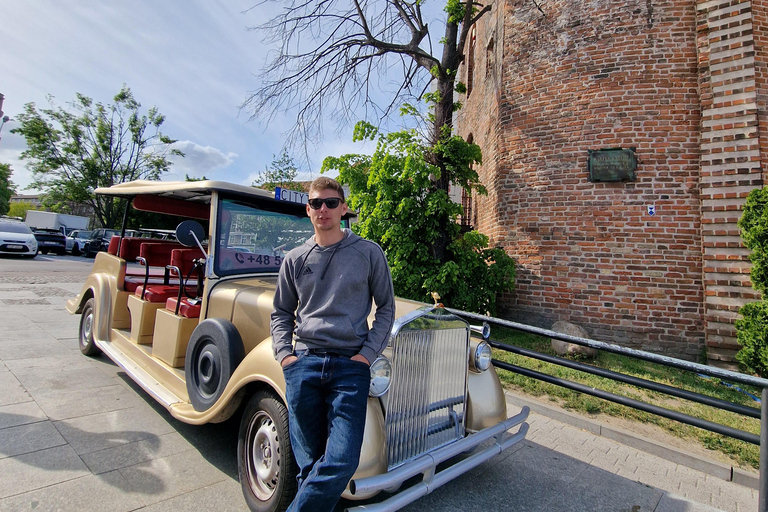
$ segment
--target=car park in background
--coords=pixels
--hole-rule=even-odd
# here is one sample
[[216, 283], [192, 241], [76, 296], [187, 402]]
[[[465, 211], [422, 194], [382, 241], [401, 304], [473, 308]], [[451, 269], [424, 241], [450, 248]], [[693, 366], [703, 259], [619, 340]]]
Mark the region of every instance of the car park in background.
[[83, 254], [87, 257], [94, 257], [98, 252], [107, 251], [111, 238], [119, 234], [118, 230], [110, 229], [101, 228], [92, 230], [90, 236], [83, 246]]
[[83, 230], [72, 230], [68, 235], [66, 239], [66, 252], [68, 252], [75, 256], [81, 255], [84, 250], [86, 242], [90, 239], [91, 231]]
[[46, 255], [49, 251], [58, 255], [64, 255], [66, 252], [66, 237], [62, 232], [56, 229], [40, 228], [32, 228], [32, 231], [37, 241], [39, 252]]
[[27, 225], [20, 221], [11, 219], [0, 218], [0, 254], [11, 254], [22, 255], [33, 259], [38, 254], [38, 243], [35, 236]]

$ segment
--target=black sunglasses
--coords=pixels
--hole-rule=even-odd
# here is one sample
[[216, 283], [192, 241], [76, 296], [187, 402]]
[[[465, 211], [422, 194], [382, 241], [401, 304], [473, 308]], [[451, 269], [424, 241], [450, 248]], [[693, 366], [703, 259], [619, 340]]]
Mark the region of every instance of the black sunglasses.
[[324, 203], [329, 209], [334, 209], [338, 207], [341, 202], [340, 198], [334, 197], [336, 198], [327, 198], [323, 199], [321, 198], [317, 198], [309, 199], [308, 203], [311, 209], [317, 210], [321, 208]]

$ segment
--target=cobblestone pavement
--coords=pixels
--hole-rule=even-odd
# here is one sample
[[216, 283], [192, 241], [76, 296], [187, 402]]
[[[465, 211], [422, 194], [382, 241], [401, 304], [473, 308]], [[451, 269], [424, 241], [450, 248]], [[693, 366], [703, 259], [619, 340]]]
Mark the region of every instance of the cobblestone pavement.
[[[237, 477], [236, 454], [237, 421], [214, 425], [192, 426], [177, 422], [105, 357], [85, 358], [78, 349], [76, 336], [79, 318], [64, 311], [65, 299], [76, 294], [89, 268], [76, 272], [5, 272], [0, 258], [0, 511], [36, 510], [161, 511], [203, 510], [246, 511]], [[757, 510], [757, 492], [539, 414], [531, 413], [528, 439], [404, 509], [410, 512], [439, 510], [530, 511], [704, 512]], [[520, 407], [509, 405], [510, 416]], [[358, 503], [344, 502], [338, 510]]]

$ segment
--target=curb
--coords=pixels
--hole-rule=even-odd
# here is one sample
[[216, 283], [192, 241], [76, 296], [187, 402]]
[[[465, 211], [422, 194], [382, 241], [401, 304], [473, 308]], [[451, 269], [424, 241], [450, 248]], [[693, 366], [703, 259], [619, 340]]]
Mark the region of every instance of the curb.
[[517, 407], [528, 406], [531, 411], [554, 420], [585, 430], [589, 432], [615, 441], [636, 449], [736, 484], [759, 491], [759, 474], [754, 474], [732, 466], [700, 457], [661, 443], [641, 437], [636, 433], [616, 427], [603, 424], [580, 415], [527, 398], [505, 391], [507, 403]]

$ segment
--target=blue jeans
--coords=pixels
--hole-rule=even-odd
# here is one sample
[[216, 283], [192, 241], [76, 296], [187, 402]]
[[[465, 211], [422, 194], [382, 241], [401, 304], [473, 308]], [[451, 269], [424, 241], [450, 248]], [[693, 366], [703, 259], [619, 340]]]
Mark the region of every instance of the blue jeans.
[[308, 353], [300, 353], [298, 359], [283, 369], [285, 380], [291, 444], [298, 469], [298, 493], [288, 509], [289, 512], [315, 512], [332, 511], [357, 468], [363, 439], [370, 374], [369, 367], [364, 363], [351, 360], [345, 357], [328, 355], [319, 356]]

